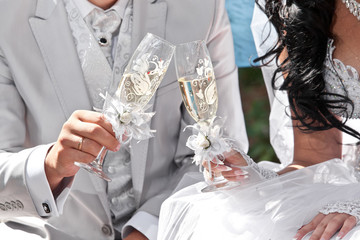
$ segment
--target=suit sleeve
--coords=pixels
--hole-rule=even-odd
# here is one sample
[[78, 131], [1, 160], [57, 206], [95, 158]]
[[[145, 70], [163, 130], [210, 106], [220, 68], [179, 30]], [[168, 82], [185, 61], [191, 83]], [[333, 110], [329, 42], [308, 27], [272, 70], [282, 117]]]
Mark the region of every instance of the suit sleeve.
[[[27, 142], [26, 121], [27, 115], [25, 106], [13, 80], [12, 73], [0, 48], [0, 141], [0, 219], [22, 216], [39, 216], [48, 217], [54, 215], [58, 215], [56, 204], [46, 179], [44, 171], [44, 159], [49, 147], [45, 145], [28, 148], [25, 147]], [[29, 189], [29, 179], [37, 179], [37, 181], [32, 183]], [[41, 192], [40, 196], [35, 192]]]

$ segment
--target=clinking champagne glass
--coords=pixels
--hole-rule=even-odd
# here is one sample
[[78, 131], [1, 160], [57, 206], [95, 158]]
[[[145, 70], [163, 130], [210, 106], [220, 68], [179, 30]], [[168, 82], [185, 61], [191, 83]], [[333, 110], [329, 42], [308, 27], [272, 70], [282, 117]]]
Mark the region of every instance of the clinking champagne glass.
[[[131, 123], [131, 113], [137, 111], [143, 111], [159, 86], [167, 70], [175, 50], [175, 46], [155, 35], [148, 33], [138, 46], [125, 69], [122, 77], [117, 87], [114, 82], [110, 88], [108, 93], [115, 102], [111, 101], [105, 102], [103, 111], [104, 113], [105, 105], [112, 105], [115, 112], [111, 120], [115, 120], [116, 125], [125, 127], [127, 125]], [[95, 160], [88, 164], [77, 162], [74, 164], [83, 168], [107, 181], [111, 181], [111, 179], [104, 173], [102, 168], [106, 149], [103, 146]], [[123, 139], [123, 132], [126, 136], [126, 131], [119, 133], [113, 123], [113, 129], [116, 134], [119, 141]], [[116, 108], [117, 102], [127, 110], [120, 113]], [[147, 138], [145, 135], [143, 139]]]
[[[211, 128], [211, 122], [215, 119], [218, 105], [218, 97], [213, 67], [209, 53], [204, 41], [199, 40], [178, 45], [176, 49], [175, 56], [176, 71], [184, 105], [191, 116], [197, 123], [199, 127]], [[235, 183], [227, 181], [221, 174], [219, 175], [215, 175], [212, 182], [201, 191], [203, 192], [209, 192]], [[197, 139], [198, 145], [204, 149], [204, 152], [212, 144], [204, 133], [204, 141]], [[205, 161], [209, 164], [214, 159], [201, 159], [201, 161]], [[222, 164], [222, 159], [218, 159], [218, 163]]]

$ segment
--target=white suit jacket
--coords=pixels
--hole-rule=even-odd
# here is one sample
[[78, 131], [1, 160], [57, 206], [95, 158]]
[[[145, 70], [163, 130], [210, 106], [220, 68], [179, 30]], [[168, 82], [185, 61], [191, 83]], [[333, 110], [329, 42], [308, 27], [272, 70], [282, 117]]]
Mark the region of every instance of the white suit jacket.
[[[28, 180], [35, 177], [28, 175], [27, 169], [34, 163], [42, 164], [51, 143], [55, 142], [63, 124], [75, 109], [92, 109], [85, 85], [81, 68], [63, 2], [59, 0], [0, 0], [0, 181], [0, 218], [8, 227], [48, 239], [113, 239], [110, 214], [106, 194], [106, 182], [82, 170], [76, 175], [71, 188], [64, 191], [58, 200], [54, 200], [45, 179], [39, 179], [39, 186], [33, 193], [28, 191]], [[242, 149], [247, 151], [248, 145], [238, 89], [237, 70], [234, 61], [231, 30], [222, 0], [174, 0], [162, 1], [134, 0], [132, 47], [133, 51], [148, 31], [176, 44], [201, 39], [206, 40], [214, 65], [219, 97], [218, 116], [226, 116], [226, 129], [229, 136], [237, 141]], [[191, 163], [191, 151], [184, 145], [189, 133], [183, 131], [184, 127], [192, 121], [184, 108], [179, 90], [173, 62], [151, 103], [156, 114], [152, 120], [151, 127], [157, 130], [155, 137], [139, 143], [133, 142], [131, 153], [133, 185], [138, 211], [144, 211], [157, 217], [162, 202], [175, 188], [185, 172], [195, 168]], [[50, 212], [45, 212], [44, 203], [49, 206]], [[17, 217], [36, 216], [37, 218], [18, 218]], [[14, 234], [10, 239], [17, 239]]]

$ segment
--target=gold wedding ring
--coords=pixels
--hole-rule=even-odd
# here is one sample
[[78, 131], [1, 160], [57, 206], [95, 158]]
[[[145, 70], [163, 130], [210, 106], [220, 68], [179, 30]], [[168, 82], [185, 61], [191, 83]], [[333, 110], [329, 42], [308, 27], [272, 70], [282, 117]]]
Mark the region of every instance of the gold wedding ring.
[[83, 141], [84, 143], [84, 137], [81, 137], [79, 141], [77, 146], [78, 150], [82, 151]]

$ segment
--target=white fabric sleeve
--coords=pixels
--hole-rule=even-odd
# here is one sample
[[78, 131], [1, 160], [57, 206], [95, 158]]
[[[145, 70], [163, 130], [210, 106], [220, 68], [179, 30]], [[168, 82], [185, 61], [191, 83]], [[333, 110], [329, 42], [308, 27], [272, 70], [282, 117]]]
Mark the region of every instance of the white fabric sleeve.
[[259, 166], [258, 164], [254, 162], [252, 158], [246, 154], [246, 153], [239, 149], [236, 150], [241, 154], [248, 165], [247, 167], [243, 167], [241, 168], [248, 172], [249, 172], [251, 177], [252, 176], [255, 177], [261, 175], [259, 176], [263, 179], [267, 179], [267, 180], [275, 178], [279, 176], [275, 171]]
[[[288, 96], [286, 91], [276, 90], [272, 88], [272, 78], [277, 66], [274, 58], [268, 65], [261, 67], [263, 76], [269, 99], [271, 109], [269, 118], [270, 136], [270, 141], [278, 158], [281, 163], [280, 168], [284, 168], [292, 162], [293, 158], [293, 151], [294, 147], [292, 121], [290, 115]], [[259, 6], [255, 3], [251, 27], [255, 44], [257, 50], [258, 56], [263, 56], [273, 47], [277, 44], [278, 37], [275, 29]], [[275, 85], [278, 87], [283, 83], [283, 77], [279, 75]], [[261, 7], [264, 5], [264, 1], [260, 0]]]
[[130, 234], [133, 229], [135, 229], [142, 233], [144, 235], [150, 240], [156, 240], [157, 238], [158, 224], [158, 217], [156, 217], [148, 213], [143, 211], [139, 211], [125, 224], [122, 230], [122, 238], [124, 238]]
[[48, 151], [54, 143], [46, 145], [42, 145], [38, 147], [32, 152], [27, 161], [25, 168], [25, 178], [27, 187], [36, 209], [39, 215], [43, 217], [58, 216], [62, 213], [64, 204], [67, 197], [70, 191], [70, 187], [66, 187], [59, 195], [56, 200], [55, 200], [52, 192], [48, 183], [47, 178], [45, 173], [44, 164], [45, 158]]

